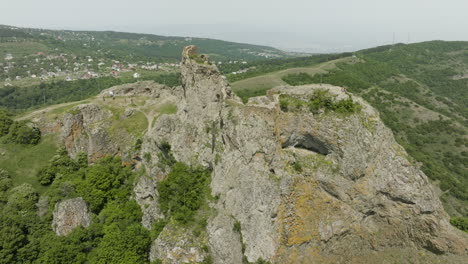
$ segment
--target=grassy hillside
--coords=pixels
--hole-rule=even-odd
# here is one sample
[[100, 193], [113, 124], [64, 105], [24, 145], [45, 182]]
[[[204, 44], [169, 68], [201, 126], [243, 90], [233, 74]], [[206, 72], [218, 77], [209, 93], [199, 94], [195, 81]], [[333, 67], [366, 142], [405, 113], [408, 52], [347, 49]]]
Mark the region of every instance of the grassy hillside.
[[58, 143], [55, 137], [50, 135], [43, 138], [39, 144], [35, 145], [24, 145], [0, 142], [0, 167], [8, 172], [11, 176], [13, 186], [17, 186], [26, 183], [30, 184], [41, 193], [46, 188], [38, 183], [36, 174], [56, 153], [58, 147]]
[[346, 87], [352, 92], [361, 96], [378, 109], [385, 124], [392, 129], [398, 142], [404, 146], [416, 163], [420, 164], [422, 169], [442, 190], [441, 197], [448, 212], [455, 216], [468, 216], [468, 210], [468, 58], [468, 42], [453, 42], [433, 41], [429, 42], [406, 45], [401, 44], [374, 48], [357, 52], [355, 57], [305, 68], [294, 68], [240, 81], [233, 83], [234, 90], [243, 98], [263, 93], [274, 85], [287, 83], [293, 85], [323, 82]]
[[[180, 53], [183, 47], [189, 45], [197, 45], [202, 53], [210, 54], [215, 61], [238, 60], [254, 61], [259, 59], [288, 57], [286, 53], [277, 49], [269, 47], [202, 38], [176, 37], [161, 36], [149, 34], [142, 34], [107, 31], [83, 31], [53, 30], [22, 28], [0, 25], [0, 55], [11, 54], [15, 57], [31, 55], [38, 52], [72, 53], [78, 56], [100, 56], [118, 60], [126, 60], [130, 61], [147, 60], [178, 62], [180, 58]], [[4, 56], [0, 56], [0, 61], [4, 61]]]
[[[232, 83], [232, 88], [240, 98], [241, 97], [245, 103], [250, 97], [262, 95], [266, 94], [266, 91], [274, 87], [281, 85], [288, 85], [282, 78], [288, 75], [293, 74], [306, 73], [310, 75], [323, 74], [327, 72], [328, 70], [336, 68], [336, 64], [342, 62], [348, 62], [352, 61], [352, 57], [345, 57], [338, 59], [321, 63], [315, 62], [314, 66], [304, 67], [299, 67], [289, 68], [282, 70], [268, 73], [250, 78], [240, 80]], [[235, 76], [235, 78], [239, 78], [239, 76]], [[230, 78], [233, 78], [232, 74]]]

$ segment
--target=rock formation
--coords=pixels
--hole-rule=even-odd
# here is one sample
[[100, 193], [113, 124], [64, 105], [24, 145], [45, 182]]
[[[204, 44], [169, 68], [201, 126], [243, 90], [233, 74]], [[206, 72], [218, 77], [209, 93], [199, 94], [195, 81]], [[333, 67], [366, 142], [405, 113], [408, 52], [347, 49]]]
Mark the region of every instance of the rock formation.
[[[312, 85], [300, 87], [279, 87], [271, 90], [267, 96], [253, 99], [246, 106], [232, 94], [228, 84], [213, 65], [197, 58], [192, 46], [183, 51], [182, 68], [183, 88], [181, 94], [174, 93], [179, 99], [177, 114], [160, 117], [146, 136], [142, 151], [154, 153], [159, 151], [158, 144], [164, 141], [170, 144], [176, 159], [191, 164], [197, 163], [213, 168], [211, 188], [212, 194], [221, 197], [213, 206], [218, 212], [208, 223], [209, 244], [215, 263], [241, 263], [244, 254], [248, 261], [254, 262], [260, 259], [281, 263], [335, 263], [351, 259], [358, 261], [375, 259], [376, 252], [400, 252], [426, 250], [435, 254], [447, 254], [466, 255], [468, 250], [466, 235], [450, 226], [447, 215], [427, 178], [418, 167], [410, 162], [404, 149], [396, 143], [390, 130], [384, 126], [375, 110], [360, 98], [351, 97], [363, 107], [360, 113], [344, 115], [334, 113], [286, 112], [280, 109], [279, 97], [283, 94], [306, 98], [318, 89], [326, 90], [338, 100], [350, 97], [343, 88], [326, 85]], [[157, 156], [147, 164], [150, 174], [158, 179]], [[242, 238], [232, 230], [235, 221], [240, 221]], [[302, 170], [295, 170], [293, 164], [302, 163]], [[160, 241], [153, 244], [153, 252], [160, 246]], [[242, 255], [243, 242], [246, 249]]]
[[56, 204], [53, 214], [53, 220], [52, 227], [56, 234], [62, 236], [66, 235], [72, 232], [75, 228], [80, 226], [84, 227], [88, 227], [91, 222], [91, 214], [85, 201], [80, 197], [75, 198], [62, 201]]
[[[208, 256], [201, 248], [207, 244], [214, 263], [238, 263], [265, 260], [274, 263], [385, 263], [411, 260], [416, 263], [459, 263], [468, 256], [468, 240], [466, 234], [452, 227], [442, 206], [427, 177], [396, 142], [391, 131], [381, 122], [377, 111], [363, 100], [348, 93], [342, 88], [329, 85], [311, 85], [296, 87], [275, 87], [265, 96], [252, 98], [246, 105], [232, 93], [228, 83], [206, 56], [197, 55], [194, 45], [183, 50], [181, 71], [183, 87], [171, 88], [146, 84], [135, 84], [111, 88], [118, 96], [129, 95], [133, 98], [144, 97], [140, 105], [126, 98], [126, 108], [132, 104], [132, 111], [121, 111], [119, 119], [143, 111], [149, 123], [139, 153], [149, 153], [145, 159], [136, 159], [146, 167], [147, 177], [141, 177], [135, 188], [135, 198], [144, 213], [142, 224], [149, 229], [156, 220], [164, 217], [159, 209], [156, 185], [168, 174], [158, 166], [158, 154], [163, 143], [169, 143], [175, 159], [193, 165], [201, 165], [212, 169], [211, 191], [218, 199], [209, 203], [215, 213], [209, 219], [205, 233], [195, 237], [190, 230], [168, 223], [151, 247], [151, 260], [162, 259], [164, 263], [200, 262]], [[133, 148], [122, 143], [114, 147], [108, 147], [109, 136], [99, 130], [111, 114], [105, 108], [89, 104], [64, 117], [62, 129], [64, 142], [72, 153], [83, 150], [89, 153], [112, 154], [134, 157]], [[307, 100], [318, 90], [327, 91], [336, 102], [349, 98], [361, 105], [362, 111], [350, 114], [342, 114], [331, 111], [290, 111], [280, 107], [281, 96], [291, 96], [299, 100]], [[89, 136], [87, 143], [78, 143], [82, 130]], [[162, 111], [162, 106], [169, 103], [174, 111]], [[62, 202], [56, 209], [58, 215], [65, 207]], [[87, 116], [87, 110], [100, 114]], [[240, 231], [232, 228], [239, 223]]]

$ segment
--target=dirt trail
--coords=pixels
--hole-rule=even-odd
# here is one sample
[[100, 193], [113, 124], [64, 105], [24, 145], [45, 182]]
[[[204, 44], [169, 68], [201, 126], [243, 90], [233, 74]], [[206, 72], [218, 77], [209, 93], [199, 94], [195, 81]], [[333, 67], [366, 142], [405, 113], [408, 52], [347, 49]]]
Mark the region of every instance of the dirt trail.
[[53, 105], [43, 108], [42, 108], [26, 114], [27, 115], [20, 116], [16, 118], [17, 121], [26, 120], [33, 118], [34, 116], [44, 112], [49, 112], [56, 109], [67, 106], [75, 104], [78, 104], [86, 102], [87, 101], [76, 101], [72, 102], [64, 103], [61, 104]]

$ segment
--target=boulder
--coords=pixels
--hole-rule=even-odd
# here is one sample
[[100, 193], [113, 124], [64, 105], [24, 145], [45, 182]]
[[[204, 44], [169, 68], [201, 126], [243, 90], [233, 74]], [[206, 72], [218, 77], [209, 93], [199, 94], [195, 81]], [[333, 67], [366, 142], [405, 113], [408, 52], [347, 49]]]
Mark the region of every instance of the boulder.
[[57, 203], [54, 210], [53, 214], [53, 218], [52, 227], [56, 234], [60, 236], [68, 235], [70, 233], [77, 227], [81, 226], [84, 227], [88, 227], [91, 223], [91, 214], [85, 201], [80, 197], [66, 200]]

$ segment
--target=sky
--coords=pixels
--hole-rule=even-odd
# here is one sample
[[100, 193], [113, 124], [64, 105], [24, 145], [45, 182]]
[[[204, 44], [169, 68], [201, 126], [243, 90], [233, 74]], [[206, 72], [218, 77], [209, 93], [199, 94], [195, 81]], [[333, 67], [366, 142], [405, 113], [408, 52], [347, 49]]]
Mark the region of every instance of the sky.
[[118, 0], [0, 0], [1, 9], [0, 24], [38, 28], [84, 30], [110, 30], [178, 36], [207, 37], [239, 42], [274, 46], [285, 50], [311, 52], [334, 52], [349, 51], [397, 42], [410, 43], [436, 39], [447, 40], [468, 40], [468, 0], [462, 0], [280, 0]]

